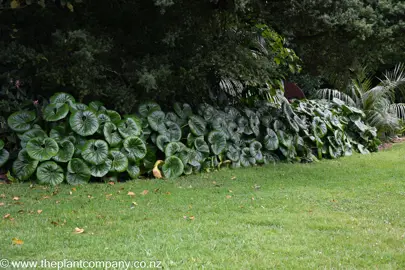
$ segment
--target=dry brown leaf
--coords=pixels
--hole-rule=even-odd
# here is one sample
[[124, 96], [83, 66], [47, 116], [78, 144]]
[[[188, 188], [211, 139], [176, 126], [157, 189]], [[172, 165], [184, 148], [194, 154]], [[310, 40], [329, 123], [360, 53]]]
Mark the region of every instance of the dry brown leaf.
[[230, 179], [233, 180], [237, 179], [236, 178], [236, 176], [234, 176]]
[[227, 200], [228, 199], [232, 198], [232, 196], [230, 195], [226, 195]]
[[150, 192], [148, 190], [144, 190], [139, 194], [144, 195], [146, 195]]
[[54, 203], [59, 204], [61, 202], [58, 200]]
[[194, 216], [190, 216], [189, 218], [190, 220], [194, 220], [196, 218]]
[[4, 206], [5, 205], [2, 201], [0, 204], [0, 206]]
[[20, 199], [19, 197], [15, 196], [15, 198], [14, 196], [12, 200], [17, 201]]
[[84, 229], [76, 227], [73, 233], [78, 234], [80, 234], [84, 232]]
[[37, 210], [37, 213], [40, 214], [44, 211], [42, 210]]
[[135, 196], [135, 193], [130, 191], [130, 193], [129, 191], [127, 195], [131, 196]]
[[115, 185], [115, 182], [111, 181], [107, 183], [110, 185]]
[[24, 213], [24, 209], [23, 211], [22, 209], [17, 212], [20, 214]]
[[74, 187], [73, 186], [72, 191], [76, 191], [76, 188]]
[[58, 226], [60, 224], [58, 222], [54, 221], [52, 221], [51, 224], [55, 225], [53, 226]]
[[47, 196], [43, 196], [42, 199], [49, 199], [51, 197]]
[[11, 214], [7, 213], [9, 214], [4, 215], [3, 218], [5, 219], [10, 218]]
[[167, 195], [171, 195], [171, 192], [166, 192]]
[[12, 241], [13, 244], [16, 245], [22, 245], [24, 243], [23, 240], [21, 240], [17, 238], [13, 238]]
[[255, 200], [255, 198], [253, 197], [250, 199]]
[[6, 195], [4, 194], [0, 194], [0, 198], [6, 198]]

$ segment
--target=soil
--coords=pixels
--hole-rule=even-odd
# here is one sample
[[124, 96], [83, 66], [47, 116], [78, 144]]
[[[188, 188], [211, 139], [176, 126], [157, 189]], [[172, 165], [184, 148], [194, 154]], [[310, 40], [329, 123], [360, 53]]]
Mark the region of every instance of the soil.
[[396, 138], [395, 138], [389, 142], [385, 142], [383, 143], [379, 146], [379, 150], [381, 151], [389, 149], [394, 145], [392, 144], [404, 142], [405, 141], [405, 137], [398, 137]]

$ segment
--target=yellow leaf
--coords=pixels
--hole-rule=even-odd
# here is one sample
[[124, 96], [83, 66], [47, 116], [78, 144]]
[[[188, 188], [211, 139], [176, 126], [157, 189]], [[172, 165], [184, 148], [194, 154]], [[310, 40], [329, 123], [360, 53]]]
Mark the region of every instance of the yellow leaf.
[[72, 13], [74, 10], [74, 9], [73, 5], [69, 2], [67, 5], [67, 7]]
[[41, 214], [43, 210], [37, 210], [37, 213], [40, 214]]
[[190, 220], [194, 220], [196, 218], [194, 216], [190, 216], [189, 218]]
[[162, 162], [163, 164], [163, 161], [162, 160], [158, 160], [158, 162], [157, 160], [152, 171], [154, 176], [154, 177], [159, 179], [163, 178], [161, 172], [158, 167]]
[[22, 245], [24, 243], [23, 240], [17, 239], [18, 238], [13, 238], [12, 241], [13, 244], [16, 245]]
[[80, 234], [84, 232], [84, 229], [76, 227], [73, 233], [78, 234]]
[[19, 8], [20, 7], [20, 3], [16, 0], [14, 0], [10, 2], [10, 7], [13, 9]]

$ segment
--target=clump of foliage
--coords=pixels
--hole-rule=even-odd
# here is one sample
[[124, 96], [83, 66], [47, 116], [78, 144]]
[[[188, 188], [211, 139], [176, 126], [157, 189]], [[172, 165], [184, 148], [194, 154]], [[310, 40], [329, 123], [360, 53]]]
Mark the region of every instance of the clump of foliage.
[[373, 85], [374, 74], [368, 71], [367, 67], [363, 67], [363, 69], [356, 73], [352, 79], [348, 87], [340, 90], [330, 89], [320, 89], [317, 94], [319, 97], [331, 100], [337, 98], [364, 111], [366, 118], [366, 122], [377, 128], [380, 136], [395, 134], [401, 129], [402, 123], [405, 119], [405, 103], [396, 103], [396, 97], [405, 93], [405, 65], [399, 64], [391, 71], [386, 71], [383, 78], [379, 80], [378, 84]]
[[[310, 101], [296, 101], [291, 105], [285, 101], [280, 106], [267, 102], [257, 103], [255, 107], [235, 107], [227, 106], [222, 109], [203, 103], [194, 112], [190, 105], [175, 103], [171, 112], [164, 112], [156, 102], [147, 102], [140, 105], [136, 115], [121, 115], [117, 112], [106, 108], [99, 102], [91, 102], [87, 105], [76, 102], [72, 95], [64, 93], [58, 93], [50, 98], [50, 102], [39, 115], [34, 111], [18, 111], [8, 117], [8, 124], [18, 135], [22, 149], [12, 165], [12, 177], [22, 181], [35, 177], [40, 183], [56, 185], [64, 181], [74, 185], [86, 183], [92, 178], [116, 179], [121, 178], [136, 178], [140, 175], [152, 173], [159, 178], [162, 172], [165, 177], [170, 178], [202, 171], [208, 171], [225, 166], [236, 167], [245, 167], [282, 160], [293, 161], [313, 161], [323, 157], [332, 158], [352, 154], [353, 150], [365, 153], [376, 151], [379, 142], [376, 138], [376, 129], [365, 125], [363, 112], [336, 99], [333, 103]], [[8, 158], [6, 150], [2, 149], [2, 166]]]

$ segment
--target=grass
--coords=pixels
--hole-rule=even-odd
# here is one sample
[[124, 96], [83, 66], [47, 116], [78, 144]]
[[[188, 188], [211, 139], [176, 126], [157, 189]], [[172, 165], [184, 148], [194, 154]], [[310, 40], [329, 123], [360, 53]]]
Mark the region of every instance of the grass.
[[[64, 184], [57, 189], [37, 186], [30, 188], [29, 184], [0, 185], [1, 202], [0, 211], [0, 259], [19, 260], [130, 260], [161, 261], [161, 266], [167, 269], [320, 269], [405, 269], [405, 144], [397, 144], [390, 150], [365, 156], [355, 155], [351, 157], [325, 161], [314, 164], [279, 164], [272, 166], [233, 170], [225, 170], [213, 173], [189, 176], [170, 181], [154, 180], [140, 180], [114, 184], [93, 184], [74, 189]], [[13, 237], [25, 241], [22, 245], [12, 244]], [[80, 234], [72, 233], [77, 226], [85, 231]], [[150, 191], [145, 195], [140, 194], [145, 190]], [[130, 196], [127, 192], [133, 192], [136, 196]]]

